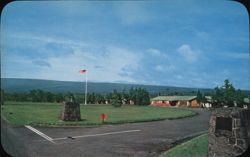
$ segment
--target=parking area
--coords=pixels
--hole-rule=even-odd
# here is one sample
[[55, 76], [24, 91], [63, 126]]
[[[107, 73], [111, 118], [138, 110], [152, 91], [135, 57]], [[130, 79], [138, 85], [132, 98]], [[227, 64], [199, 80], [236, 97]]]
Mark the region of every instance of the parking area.
[[2, 121], [1, 129], [2, 145], [9, 154], [16, 156], [85, 156], [142, 156], [158, 156], [160, 151], [168, 148], [178, 140], [190, 136], [204, 132], [208, 129], [208, 121], [211, 113], [204, 109], [193, 109], [200, 114], [196, 116], [184, 119], [168, 120], [153, 122], [138, 123], [117, 125], [108, 125], [97, 127], [85, 127], [57, 128], [44, 128], [28, 126], [18, 127], [13, 127]]

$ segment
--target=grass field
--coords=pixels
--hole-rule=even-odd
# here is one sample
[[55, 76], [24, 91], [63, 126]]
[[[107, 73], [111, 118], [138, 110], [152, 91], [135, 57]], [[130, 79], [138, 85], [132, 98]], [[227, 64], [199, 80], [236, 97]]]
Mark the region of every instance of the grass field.
[[147, 106], [123, 106], [120, 108], [115, 108], [110, 105], [93, 105], [81, 106], [81, 115], [82, 121], [69, 122], [65, 122], [58, 119], [62, 104], [54, 103], [47, 103], [13, 102], [5, 102], [5, 106], [2, 106], [1, 113], [1, 117], [8, 121], [10, 123], [16, 125], [34, 125], [47, 126], [76, 125], [97, 125], [101, 124], [101, 114], [104, 113], [107, 115], [107, 119], [104, 124], [115, 124], [124, 123], [141, 122], [158, 120], [169, 119], [181, 118], [196, 115], [193, 111], [187, 109], [179, 108], [163, 108]]
[[204, 135], [199, 136], [173, 148], [166, 152], [159, 156], [162, 157], [207, 157], [208, 149], [208, 138], [207, 134], [202, 134]]

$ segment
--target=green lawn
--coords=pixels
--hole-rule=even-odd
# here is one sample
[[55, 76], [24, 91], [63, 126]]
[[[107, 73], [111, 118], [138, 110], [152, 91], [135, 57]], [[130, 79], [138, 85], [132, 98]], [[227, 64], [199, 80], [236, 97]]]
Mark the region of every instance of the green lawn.
[[207, 134], [202, 134], [204, 135], [199, 136], [173, 148], [166, 152], [159, 156], [162, 157], [207, 157], [208, 149], [208, 138]]
[[172, 119], [185, 117], [195, 115], [195, 113], [189, 109], [179, 108], [166, 108], [146, 106], [125, 106], [125, 105], [120, 108], [115, 108], [110, 105], [93, 105], [81, 106], [81, 115], [82, 121], [70, 122], [65, 122], [58, 119], [62, 104], [54, 103], [41, 103], [9, 102], [5, 102], [5, 106], [2, 106], [1, 113], [1, 117], [8, 121], [10, 123], [16, 125], [40, 125], [44, 126], [48, 125], [52, 126], [65, 125], [96, 125], [101, 124], [101, 114], [104, 113], [108, 116], [105, 124], [110, 124], [125, 123], [136, 122], [151, 121], [155, 120]]

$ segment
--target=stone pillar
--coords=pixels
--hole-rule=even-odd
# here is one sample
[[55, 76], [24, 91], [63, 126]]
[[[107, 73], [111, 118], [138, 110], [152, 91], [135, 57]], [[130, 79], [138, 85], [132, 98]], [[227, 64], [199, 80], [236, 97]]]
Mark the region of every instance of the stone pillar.
[[60, 113], [60, 114], [59, 118], [64, 121], [77, 121], [81, 120], [80, 108], [80, 104], [79, 103], [71, 102], [65, 102], [67, 103], [63, 103], [63, 107]]
[[250, 134], [247, 133], [250, 131], [250, 110], [246, 110], [238, 108], [226, 108], [222, 109], [216, 109], [212, 114], [210, 118], [208, 136], [208, 157], [234, 157], [240, 155], [246, 151], [249, 145]]

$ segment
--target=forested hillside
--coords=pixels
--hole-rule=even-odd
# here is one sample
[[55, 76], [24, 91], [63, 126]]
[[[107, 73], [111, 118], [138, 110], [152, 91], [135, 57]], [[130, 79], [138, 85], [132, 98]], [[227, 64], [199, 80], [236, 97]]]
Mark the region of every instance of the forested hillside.
[[[76, 93], [83, 93], [85, 90], [85, 82], [81, 82], [59, 81], [48, 80], [28, 79], [22, 79], [6, 78], [2, 78], [1, 81], [1, 89], [2, 89], [6, 92], [18, 92], [16, 93], [28, 92], [34, 89], [40, 89], [44, 91], [59, 93], [65, 93], [69, 92]], [[134, 88], [142, 88], [146, 89], [149, 93], [154, 94], [160, 93], [165, 95], [168, 94], [176, 94], [181, 93], [186, 94], [190, 93], [192, 94], [197, 92], [197, 88], [172, 87], [168, 86], [143, 85], [133, 84], [111, 83], [106, 83], [88, 82], [88, 92], [103, 93], [109, 93], [115, 90], [119, 91], [128, 90], [133, 87]], [[208, 92], [208, 93], [212, 91], [211, 89], [198, 89], [202, 92]]]

